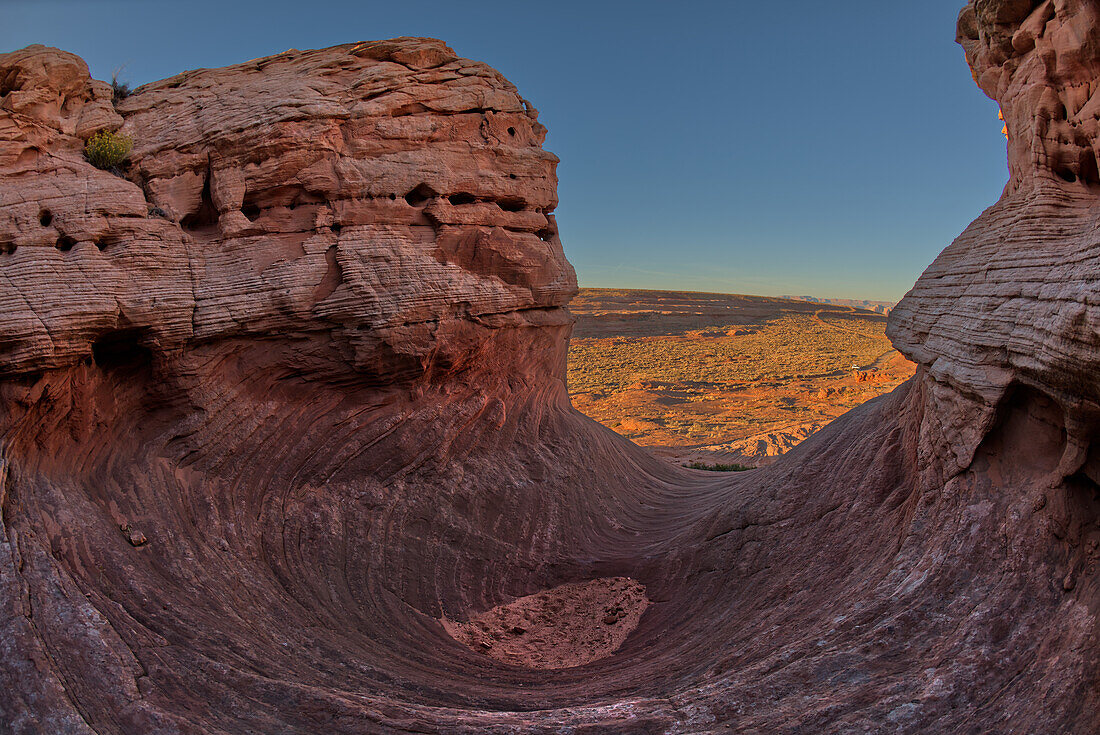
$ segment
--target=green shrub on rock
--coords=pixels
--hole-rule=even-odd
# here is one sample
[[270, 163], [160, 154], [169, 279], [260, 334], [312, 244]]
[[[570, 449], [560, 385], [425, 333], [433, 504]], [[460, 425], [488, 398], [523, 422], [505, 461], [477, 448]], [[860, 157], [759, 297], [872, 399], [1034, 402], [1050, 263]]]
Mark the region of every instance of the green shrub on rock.
[[86, 143], [84, 151], [87, 159], [92, 165], [100, 169], [109, 170], [117, 167], [126, 160], [132, 150], [132, 140], [126, 135], [106, 130], [102, 130], [93, 135]]

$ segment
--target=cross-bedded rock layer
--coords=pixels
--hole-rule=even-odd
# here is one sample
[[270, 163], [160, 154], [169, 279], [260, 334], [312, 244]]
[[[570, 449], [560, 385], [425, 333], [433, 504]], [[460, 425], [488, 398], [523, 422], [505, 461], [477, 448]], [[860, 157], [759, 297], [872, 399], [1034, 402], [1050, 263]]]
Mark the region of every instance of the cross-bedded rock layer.
[[[3, 402], [0, 501], [0, 721], [13, 733], [742, 732], [1094, 732], [1100, 719], [1096, 569], [1100, 514], [1088, 419], [1096, 391], [1094, 194], [1087, 176], [1046, 175], [1020, 132], [1030, 87], [1064, 84], [1045, 76], [1044, 38], [1085, 38], [1074, 53], [1051, 40], [1059, 78], [1095, 83], [1091, 3], [1055, 3], [1032, 48], [1015, 48], [1034, 3], [975, 3], [959, 24], [980, 81], [997, 65], [1012, 141], [1013, 180], [1002, 199], [937, 260], [890, 319], [896, 345], [921, 364], [915, 379], [837, 420], [772, 466], [731, 477], [670, 467], [570, 409], [563, 380], [573, 275], [556, 236], [554, 163], [533, 110], [499, 74], [429, 39], [401, 39], [287, 54], [147, 85], [117, 105], [76, 56], [37, 46], [0, 57], [0, 392]], [[513, 600], [616, 578], [634, 579], [650, 603], [617, 651], [574, 667], [532, 669], [505, 663], [459, 644], [439, 622], [507, 618]], [[125, 178], [91, 168], [80, 155], [84, 137], [116, 127], [135, 140]]]

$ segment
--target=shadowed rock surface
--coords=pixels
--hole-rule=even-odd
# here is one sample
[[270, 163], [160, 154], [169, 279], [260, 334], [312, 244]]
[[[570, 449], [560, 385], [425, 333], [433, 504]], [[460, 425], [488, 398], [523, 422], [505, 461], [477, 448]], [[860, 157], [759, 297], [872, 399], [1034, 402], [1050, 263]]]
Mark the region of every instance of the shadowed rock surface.
[[[1097, 195], [1083, 151], [1096, 145], [1095, 118], [1076, 125], [1100, 71], [1093, 3], [976, 2], [963, 11], [959, 30], [979, 82], [1004, 105], [1013, 175], [1004, 197], [939, 257], [889, 319], [895, 345], [920, 364], [915, 378], [838, 419], [770, 467], [734, 477], [670, 467], [570, 408], [563, 379], [575, 280], [556, 235], [554, 166], [534, 111], [499, 74], [429, 39], [403, 39], [284, 54], [219, 70], [198, 70], [143, 87], [112, 110], [109, 90], [73, 55], [37, 46], [0, 57], [0, 390], [3, 399], [0, 564], [0, 723], [14, 733], [328, 733], [1095, 732], [1100, 721], [1097, 453]], [[452, 639], [438, 620], [463, 621], [541, 591], [615, 577], [636, 580], [651, 603], [612, 655], [564, 669], [524, 669], [481, 654]], [[94, 169], [82, 159], [82, 136], [118, 126], [135, 140], [125, 179]], [[1042, 100], [1065, 94], [1069, 119], [1051, 122]], [[1068, 155], [1075, 181], [1059, 174]]]

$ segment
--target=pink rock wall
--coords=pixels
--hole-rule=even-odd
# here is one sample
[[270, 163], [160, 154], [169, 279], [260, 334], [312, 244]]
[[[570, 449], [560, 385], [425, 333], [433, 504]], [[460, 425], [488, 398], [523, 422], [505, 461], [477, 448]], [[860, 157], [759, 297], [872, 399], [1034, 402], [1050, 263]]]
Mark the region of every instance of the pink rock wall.
[[[422, 371], [437, 351], [454, 360], [441, 336], [457, 323], [505, 319], [566, 324], [560, 308], [575, 292], [575, 276], [562, 251], [551, 212], [556, 205], [555, 157], [540, 148], [546, 130], [513, 86], [486, 65], [459, 59], [440, 41], [410, 40], [356, 44], [310, 52], [294, 51], [225, 69], [188, 72], [141, 89], [113, 111], [108, 85], [90, 80], [84, 63], [70, 54], [37, 46], [0, 57], [0, 78], [6, 79], [4, 171], [11, 183], [0, 197], [0, 242], [7, 244], [5, 282], [0, 285], [0, 337], [5, 347], [0, 372], [12, 373], [68, 366], [88, 356], [91, 343], [114, 330], [134, 330], [148, 346], [168, 352], [202, 340], [296, 332], [329, 332], [335, 347], [359, 369]], [[119, 126], [135, 143], [125, 180], [94, 168], [83, 159], [81, 137]]]

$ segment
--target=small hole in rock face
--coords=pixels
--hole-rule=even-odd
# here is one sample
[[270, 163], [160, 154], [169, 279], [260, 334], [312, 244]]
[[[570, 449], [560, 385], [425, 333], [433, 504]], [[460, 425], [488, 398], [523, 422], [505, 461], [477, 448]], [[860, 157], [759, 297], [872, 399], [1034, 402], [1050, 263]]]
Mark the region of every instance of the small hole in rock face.
[[56, 242], [55, 246], [59, 251], [66, 252], [70, 251], [77, 242], [72, 238], [67, 236], [62, 236]]
[[250, 204], [242, 207], [242, 212], [250, 222], [254, 222], [258, 219], [261, 213], [261, 209], [256, 205]]
[[390, 195], [389, 193], [389, 198], [391, 201], [396, 200], [396, 194], [392, 193]]
[[330, 226], [331, 231], [335, 234], [340, 234], [342, 227], [341, 223], [336, 223]]
[[14, 242], [6, 241], [2, 241], [0, 244], [0, 254], [11, 254], [15, 252], [17, 248], [16, 244]]
[[208, 175], [201, 194], [201, 200], [199, 209], [186, 215], [180, 220], [180, 224], [183, 229], [190, 231], [209, 229], [217, 226], [219, 221], [219, 214], [213, 203], [210, 191], [210, 180]]
[[1060, 117], [1062, 121], [1067, 121], [1069, 117], [1067, 107], [1063, 104], [1060, 109]]
[[103, 240], [98, 240], [95, 244], [97, 248], [101, 251], [105, 251], [109, 245], [107, 241]]
[[460, 205], [473, 203], [477, 200], [472, 194], [466, 193], [457, 193], [448, 197], [449, 202], [453, 205]]
[[536, 234], [542, 241], [546, 242], [550, 242], [553, 238], [554, 234], [553, 230], [549, 229], [541, 229]]
[[518, 212], [523, 210], [527, 203], [521, 198], [506, 198], [498, 201], [500, 208], [509, 212]]
[[124, 368], [140, 368], [150, 363], [152, 359], [152, 352], [149, 347], [144, 344], [144, 335], [141, 330], [125, 329], [101, 335], [92, 345], [92, 357], [97, 366], [105, 370], [114, 370]]
[[509, 135], [514, 137], [516, 134], [516, 129], [513, 127], [509, 127], [508, 126], [507, 131]]
[[52, 222], [53, 218], [52, 213], [48, 210], [42, 210], [39, 215], [39, 222], [42, 227], [48, 227]]
[[420, 184], [403, 197], [409, 205], [416, 207], [423, 205], [430, 199], [438, 194], [426, 184]]
[[514, 174], [509, 174], [509, 178], [513, 180], [517, 179], [517, 176]]
[[1081, 181], [1086, 184], [1096, 184], [1100, 183], [1100, 168], [1097, 164], [1096, 158], [1091, 149], [1082, 151], [1078, 169]]
[[1060, 167], [1056, 172], [1058, 176], [1067, 182], [1071, 183], [1075, 182], [1077, 178], [1073, 171], [1066, 167]]

